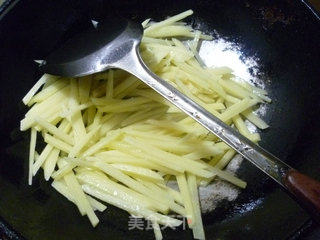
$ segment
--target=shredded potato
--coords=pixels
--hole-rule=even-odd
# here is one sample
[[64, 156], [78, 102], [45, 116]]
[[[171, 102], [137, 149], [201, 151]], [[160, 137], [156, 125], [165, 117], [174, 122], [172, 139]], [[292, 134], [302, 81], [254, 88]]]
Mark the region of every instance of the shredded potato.
[[[24, 104], [31, 107], [21, 122], [21, 131], [31, 129], [28, 183], [32, 185], [32, 178], [42, 166], [46, 180], [53, 179], [52, 186], [61, 194], [76, 205], [82, 215], [87, 215], [92, 225], [96, 226], [99, 221], [94, 211], [103, 211], [107, 208], [100, 201], [116, 206], [136, 216], [141, 216], [151, 221], [156, 239], [162, 239], [160, 224], [175, 227], [180, 225], [183, 221], [167, 216], [171, 211], [185, 217], [195, 239], [205, 239], [198, 193], [198, 185], [205, 186], [217, 178], [227, 181], [241, 188], [247, 187], [245, 182], [224, 169], [236, 152], [147, 86], [138, 79], [121, 70], [109, 70], [95, 75], [78, 78], [64, 78], [44, 74], [23, 99]], [[200, 39], [209, 40], [213, 38], [179, 21], [192, 14], [192, 9], [157, 23], [145, 20], [142, 24], [145, 29], [140, 48], [141, 55], [152, 71], [226, 123], [232, 125], [243, 135], [255, 142], [260, 141], [260, 135], [249, 131], [245, 122], [246, 119], [262, 130], [269, 126], [253, 112], [254, 107], [263, 102], [271, 102], [265, 91], [247, 83], [237, 81], [228, 67], [204, 67], [197, 51]], [[41, 134], [46, 145], [38, 156], [36, 150], [37, 133]], [[174, 179], [179, 187], [178, 191], [166, 186], [168, 179]], [[192, 38], [184, 43], [174, 37]]]

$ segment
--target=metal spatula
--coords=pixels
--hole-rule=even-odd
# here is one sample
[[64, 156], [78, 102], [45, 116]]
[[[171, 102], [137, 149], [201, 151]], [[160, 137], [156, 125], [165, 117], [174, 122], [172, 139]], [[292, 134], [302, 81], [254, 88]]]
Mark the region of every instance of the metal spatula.
[[78, 77], [104, 71], [111, 68], [117, 68], [122, 69], [134, 75], [160, 94], [230, 146], [273, 179], [277, 182], [285, 189], [312, 215], [315, 220], [320, 221], [320, 183], [311, 178], [300, 173], [280, 160], [276, 157], [240, 134], [236, 131], [177, 90], [165, 81], [153, 74], [143, 62], [139, 53], [139, 46], [143, 32], [141, 25], [124, 19], [118, 18], [117, 20], [101, 22], [91, 29], [77, 35], [68, 41], [60, 48], [52, 53], [40, 66], [43, 71], [50, 74], [71, 77]]

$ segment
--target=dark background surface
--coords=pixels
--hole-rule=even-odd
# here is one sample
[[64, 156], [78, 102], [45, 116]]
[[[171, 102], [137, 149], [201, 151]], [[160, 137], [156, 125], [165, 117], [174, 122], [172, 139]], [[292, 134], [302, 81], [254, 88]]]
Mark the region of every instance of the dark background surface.
[[[32, 59], [42, 59], [55, 47], [68, 29], [93, 16], [102, 16], [112, 9], [116, 9], [122, 15], [129, 16], [139, 21], [151, 16], [159, 20], [168, 15], [172, 15], [192, 7], [196, 12], [190, 23], [209, 33], [214, 29], [224, 38], [240, 46], [243, 52], [243, 58], [257, 55], [260, 59], [258, 73], [260, 78], [266, 81], [268, 91], [274, 101], [268, 109], [268, 120], [273, 127], [262, 135], [263, 140], [262, 145], [300, 170], [319, 179], [319, 149], [314, 147], [320, 145], [318, 134], [319, 126], [319, 63], [320, 59], [319, 42], [319, 25], [315, 17], [298, 1], [228, 1], [222, 2], [198, 1], [196, 5], [193, 1], [178, 1], [170, 3], [163, 1], [142, 4], [137, 1], [94, 1], [90, 2], [78, 1], [24, 1], [18, 3], [0, 23], [0, 80], [7, 86], [1, 89], [0, 126], [1, 136], [0, 183], [0, 215], [16, 230], [28, 239], [126, 239], [153, 238], [153, 232], [127, 231], [127, 214], [110, 206], [108, 213], [100, 214], [101, 223], [94, 231], [87, 220], [80, 217], [75, 207], [53, 190], [40, 174], [31, 188], [26, 185], [28, 145], [28, 134], [19, 133], [17, 119], [21, 119], [25, 109], [19, 101], [40, 75]], [[306, 214], [285, 194], [276, 185], [248, 163], [244, 161], [238, 174], [250, 183], [248, 187], [234, 203], [224, 203], [212, 214], [203, 216], [208, 239], [283, 239], [288, 237], [318, 239]], [[187, 239], [191, 237], [190, 231], [164, 231], [165, 239]], [[2, 238], [15, 239], [14, 234], [9, 231], [1, 236]], [[303, 234], [294, 234], [300, 228]], [[11, 82], [20, 80], [18, 85]], [[5, 229], [2, 222], [0, 229]]]

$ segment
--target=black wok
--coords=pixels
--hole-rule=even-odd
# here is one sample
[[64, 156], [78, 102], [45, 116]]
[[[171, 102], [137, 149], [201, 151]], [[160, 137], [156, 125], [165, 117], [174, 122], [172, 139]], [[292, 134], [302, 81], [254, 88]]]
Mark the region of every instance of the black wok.
[[[77, 30], [91, 18], [99, 19], [108, 14], [116, 14], [141, 21], [149, 17], [159, 20], [187, 9], [193, 9], [195, 13], [188, 21], [196, 28], [232, 43], [241, 53], [241, 60], [254, 58], [258, 65], [249, 69], [252, 74], [262, 80], [274, 102], [266, 107], [266, 120], [272, 127], [261, 133], [262, 137], [261, 145], [297, 169], [319, 180], [320, 164], [320, 135], [320, 97], [320, 41], [319, 20], [299, 1], [280, 0], [276, 1], [233, 0], [217, 1], [201, 0], [197, 1], [179, 0], [140, 1], [136, 0], [114, 1], [44, 1], [19, 1], [0, 21], [0, 143], [0, 217], [18, 233], [17, 238], [36, 239], [153, 239], [153, 231], [128, 230], [128, 214], [112, 206], [108, 206], [108, 210], [98, 216], [102, 222], [94, 230], [87, 219], [79, 216], [77, 209], [54, 190], [41, 174], [35, 177], [32, 187], [27, 185], [28, 134], [19, 132], [19, 122], [26, 110], [20, 100], [41, 74], [33, 60], [43, 58], [63, 41], [68, 35]], [[293, 235], [310, 217], [274, 183], [248, 162], [244, 160], [237, 173], [240, 177], [248, 182], [248, 186], [234, 202], [222, 201], [215, 211], [203, 216], [207, 239], [284, 239]], [[182, 229], [174, 231], [167, 228], [164, 232], [164, 239], [192, 239], [191, 231]]]

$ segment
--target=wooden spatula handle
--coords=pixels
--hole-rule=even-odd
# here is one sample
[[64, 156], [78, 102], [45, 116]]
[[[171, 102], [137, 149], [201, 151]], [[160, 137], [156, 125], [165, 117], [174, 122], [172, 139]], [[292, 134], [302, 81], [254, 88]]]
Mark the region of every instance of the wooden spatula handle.
[[291, 192], [301, 205], [305, 206], [304, 207], [317, 222], [320, 223], [320, 182], [317, 181], [305, 175], [294, 169], [290, 169], [284, 177], [283, 181], [288, 190]]

